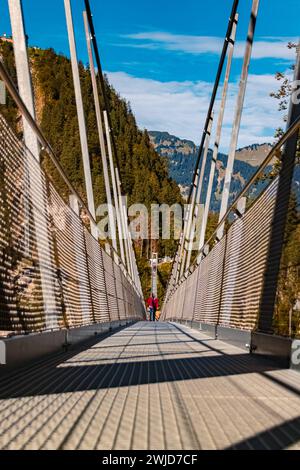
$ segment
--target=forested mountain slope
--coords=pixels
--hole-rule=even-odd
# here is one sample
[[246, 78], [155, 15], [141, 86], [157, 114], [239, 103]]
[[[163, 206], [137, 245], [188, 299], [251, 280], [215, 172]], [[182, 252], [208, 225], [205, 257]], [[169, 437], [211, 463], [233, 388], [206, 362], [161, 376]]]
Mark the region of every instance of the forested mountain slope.
[[[85, 194], [82, 159], [70, 60], [52, 49], [44, 50], [31, 47], [29, 51], [35, 96], [37, 119], [69, 178], [85, 200]], [[124, 193], [128, 194], [128, 204], [141, 203], [149, 207], [152, 203], [167, 204], [182, 203], [179, 187], [169, 176], [166, 159], [158, 154], [151, 144], [147, 131], [139, 130], [129, 104], [121, 98], [106, 79], [106, 88], [110, 109], [112, 128], [116, 142], [118, 163], [120, 170]], [[89, 69], [80, 63], [80, 73], [87, 126], [92, 175], [96, 207], [106, 201], [99, 144]], [[149, 273], [147, 269], [147, 256], [151, 257], [151, 245], [146, 241], [136, 246], [138, 262], [143, 275], [146, 268], [147, 275], [143, 277], [145, 290], [149, 289]], [[0, 111], [16, 131], [20, 134], [20, 116], [12, 100], [8, 97], [6, 106], [0, 106]], [[13, 48], [11, 43], [0, 41], [0, 53], [9, 72], [16, 82]], [[152, 248], [162, 256], [172, 256], [177, 242], [167, 241], [154, 242]], [[59, 190], [64, 193], [65, 187], [54, 171], [48, 159], [44, 157], [43, 164]]]

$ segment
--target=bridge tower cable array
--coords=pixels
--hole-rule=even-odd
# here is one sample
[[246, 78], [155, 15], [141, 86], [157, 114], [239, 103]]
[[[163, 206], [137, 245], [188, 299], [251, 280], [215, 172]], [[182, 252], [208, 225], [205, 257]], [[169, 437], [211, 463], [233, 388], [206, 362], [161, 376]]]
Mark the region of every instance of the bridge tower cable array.
[[[239, 0], [234, 0], [233, 3], [228, 25], [222, 50], [215, 80], [207, 115], [203, 133], [199, 149], [195, 167], [195, 173], [198, 168], [201, 160], [205, 144], [206, 136], [209, 128], [211, 116], [214, 109], [216, 99], [219, 87], [228, 50], [229, 44], [231, 43], [231, 39], [232, 31], [234, 27], [236, 20], [236, 15], [239, 4]], [[188, 200], [189, 202], [192, 189], [191, 187], [190, 194]]]

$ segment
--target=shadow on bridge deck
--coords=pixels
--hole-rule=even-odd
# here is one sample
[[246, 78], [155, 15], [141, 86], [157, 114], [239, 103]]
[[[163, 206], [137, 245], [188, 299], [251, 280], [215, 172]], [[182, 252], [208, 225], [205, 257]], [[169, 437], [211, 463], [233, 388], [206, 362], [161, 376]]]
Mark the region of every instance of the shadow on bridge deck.
[[3, 375], [0, 386], [0, 447], [7, 449], [209, 449], [267, 449], [300, 448], [300, 375], [292, 371], [278, 369], [271, 361], [252, 356], [233, 346], [214, 340], [186, 327], [160, 323], [140, 323], [70, 352], [53, 355], [35, 364]]

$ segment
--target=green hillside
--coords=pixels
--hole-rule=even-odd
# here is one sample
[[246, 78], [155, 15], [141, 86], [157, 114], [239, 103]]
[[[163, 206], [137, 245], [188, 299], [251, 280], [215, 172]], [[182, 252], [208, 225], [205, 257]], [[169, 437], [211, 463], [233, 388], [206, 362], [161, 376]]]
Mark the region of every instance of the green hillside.
[[[85, 199], [84, 183], [79, 134], [70, 60], [51, 49], [46, 50], [30, 48], [30, 57], [35, 95], [37, 117], [43, 131], [53, 148], [69, 178], [83, 198]], [[183, 203], [177, 183], [169, 177], [167, 163], [152, 147], [147, 131], [139, 130], [129, 104], [121, 98], [106, 79], [106, 89], [109, 102], [112, 126], [116, 141], [118, 162], [120, 169], [124, 192], [128, 195], [128, 204], [141, 203], [149, 207], [152, 203], [166, 204]], [[87, 126], [92, 175], [96, 207], [105, 201], [105, 193], [98, 136], [89, 69], [80, 63], [80, 71]], [[158, 251], [160, 257], [173, 256], [177, 242], [167, 241], [152, 242], [143, 241], [135, 246], [145, 294], [149, 295], [150, 273], [147, 267], [147, 256], [151, 257], [151, 244], [153, 250]], [[20, 131], [18, 112], [10, 98], [6, 106], [1, 106], [0, 110], [17, 132]], [[0, 42], [0, 52], [9, 71], [16, 81], [12, 44]], [[65, 186], [57, 175], [47, 157], [44, 156], [43, 164], [47, 172], [51, 175], [58, 190], [63, 194], [65, 190]], [[162, 294], [161, 284], [159, 288]]]

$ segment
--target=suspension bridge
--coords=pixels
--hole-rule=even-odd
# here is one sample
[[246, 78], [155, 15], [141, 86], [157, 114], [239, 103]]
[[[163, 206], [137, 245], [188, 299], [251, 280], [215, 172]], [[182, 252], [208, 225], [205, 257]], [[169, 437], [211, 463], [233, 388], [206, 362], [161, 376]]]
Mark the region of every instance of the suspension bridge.
[[[300, 348], [299, 291], [289, 309], [287, 334], [276, 320], [276, 306], [288, 212], [297, 160], [300, 119], [300, 104], [291, 98], [286, 130], [235, 200], [230, 202], [230, 189], [260, 0], [253, 0], [235, 113], [218, 226], [208, 240], [206, 231], [225, 110], [239, 16], [239, 1], [233, 3], [189, 196], [189, 207], [171, 272], [159, 323], [146, 322], [146, 311], [127, 214], [126, 200], [116, 159], [116, 149], [90, 3], [86, 0], [83, 16], [101, 152], [109, 221], [112, 237], [102, 241], [97, 226], [84, 110], [70, 0], [64, 0], [87, 198], [82, 198], [69, 180], [51, 146], [37, 123], [21, 0], [8, 0], [16, 67], [16, 84], [0, 58], [0, 77], [20, 116], [21, 138], [0, 115], [0, 408], [0, 449], [19, 449], [185, 450], [194, 449], [300, 449]], [[210, 144], [214, 149], [200, 230], [197, 237], [197, 223]], [[61, 195], [41, 164], [41, 155], [46, 155], [67, 188]], [[294, 76], [300, 80], [300, 50], [298, 46]], [[222, 89], [221, 109], [216, 108], [216, 95]], [[276, 158], [280, 163], [276, 172], [268, 170]], [[216, 134], [212, 143], [212, 123], [217, 118]]]

